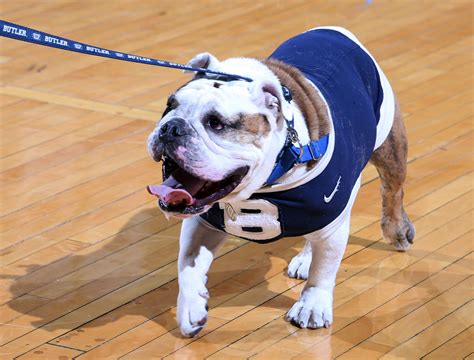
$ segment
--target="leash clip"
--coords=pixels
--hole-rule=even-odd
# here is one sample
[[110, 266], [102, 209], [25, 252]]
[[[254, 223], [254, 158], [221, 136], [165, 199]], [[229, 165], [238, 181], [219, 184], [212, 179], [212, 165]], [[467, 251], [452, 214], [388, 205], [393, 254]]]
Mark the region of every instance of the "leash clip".
[[291, 127], [288, 127], [287, 132], [288, 130], [288, 137], [290, 141], [294, 144], [298, 144], [299, 146], [299, 153], [298, 157], [300, 160], [303, 155], [303, 146], [299, 138], [299, 136], [295, 128]]

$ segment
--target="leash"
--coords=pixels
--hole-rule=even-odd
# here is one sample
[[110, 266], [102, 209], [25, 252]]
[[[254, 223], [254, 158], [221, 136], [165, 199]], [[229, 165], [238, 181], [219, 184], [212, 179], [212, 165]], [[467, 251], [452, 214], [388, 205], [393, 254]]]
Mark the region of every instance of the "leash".
[[[252, 79], [241, 75], [231, 74], [215, 71], [203, 68], [195, 68], [172, 62], [115, 51], [90, 45], [54, 35], [9, 22], [0, 20], [0, 36], [44, 46], [90, 55], [125, 61], [195, 72], [199, 75], [208, 74], [216, 75], [221, 81], [242, 80], [252, 83]], [[277, 161], [270, 176], [266, 181], [266, 185], [270, 185], [274, 183], [285, 173], [295, 165], [318, 159], [322, 157], [326, 151], [328, 144], [328, 137], [327, 135], [318, 140], [312, 141], [306, 145], [302, 145], [299, 140], [298, 135], [294, 127], [294, 119], [285, 119], [287, 124], [288, 134], [286, 143], [277, 158]], [[284, 84], [282, 88], [285, 100], [290, 104], [292, 100], [291, 92]], [[293, 144], [298, 144], [298, 147]]]
[[132, 62], [163, 67], [195, 72], [211, 74], [223, 77], [230, 80], [244, 80], [248, 82], [253, 82], [251, 78], [245, 77], [240, 75], [224, 73], [203, 68], [195, 68], [180, 64], [157, 59], [119, 52], [90, 45], [65, 38], [50, 34], [6, 21], [0, 20], [0, 36], [44, 46], [90, 55], [108, 58], [118, 60]]

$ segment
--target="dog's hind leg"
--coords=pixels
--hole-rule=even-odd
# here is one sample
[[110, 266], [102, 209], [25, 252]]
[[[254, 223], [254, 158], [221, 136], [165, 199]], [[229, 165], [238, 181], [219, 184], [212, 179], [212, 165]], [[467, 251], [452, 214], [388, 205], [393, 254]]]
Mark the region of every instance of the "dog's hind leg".
[[382, 209], [382, 229], [384, 237], [390, 241], [398, 251], [406, 251], [413, 242], [415, 235], [415, 229], [407, 215], [403, 207], [403, 185], [406, 177], [407, 165], [407, 138], [401, 112], [397, 102], [396, 106], [393, 125], [389, 135], [382, 145], [374, 152], [370, 160], [376, 167], [381, 179]]

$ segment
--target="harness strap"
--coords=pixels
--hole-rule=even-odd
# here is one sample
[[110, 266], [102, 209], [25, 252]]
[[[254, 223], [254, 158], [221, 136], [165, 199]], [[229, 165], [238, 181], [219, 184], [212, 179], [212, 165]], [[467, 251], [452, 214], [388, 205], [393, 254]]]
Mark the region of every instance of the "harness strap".
[[267, 180], [265, 185], [271, 185], [293, 167], [294, 165], [308, 162], [312, 160], [318, 160], [325, 154], [328, 144], [329, 135], [326, 135], [319, 139], [312, 141], [301, 148], [296, 146], [291, 143], [283, 148], [277, 160], [274, 168], [271, 174]]

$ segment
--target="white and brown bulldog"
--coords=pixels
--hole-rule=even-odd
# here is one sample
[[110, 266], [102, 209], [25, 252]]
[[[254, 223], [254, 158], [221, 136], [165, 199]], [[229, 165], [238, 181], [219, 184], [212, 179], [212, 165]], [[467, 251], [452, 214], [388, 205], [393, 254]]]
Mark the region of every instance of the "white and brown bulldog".
[[220, 62], [209, 53], [199, 54], [187, 65], [250, 77], [251, 82], [198, 75], [169, 97], [166, 111], [148, 139], [148, 150], [155, 161], [163, 161], [163, 184], [150, 186], [148, 190], [159, 198], [159, 207], [168, 215], [184, 218], [181, 232], [178, 265], [179, 290], [177, 316], [182, 335], [194, 336], [202, 329], [207, 319], [207, 301], [206, 274], [218, 249], [229, 234], [254, 241], [267, 242], [287, 236], [303, 236], [308, 240], [302, 251], [289, 263], [288, 276], [307, 280], [300, 298], [288, 312], [287, 319], [304, 328], [328, 327], [333, 321], [332, 307], [335, 279], [349, 235], [350, 213], [360, 185], [360, 173], [369, 160], [376, 166], [381, 178], [383, 203], [382, 228], [384, 236], [399, 250], [406, 250], [414, 240], [414, 229], [403, 208], [403, 184], [406, 173], [407, 140], [400, 112], [387, 79], [374, 60], [353, 34], [343, 28], [316, 28], [286, 41], [266, 61], [244, 58], [233, 58]]

